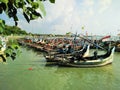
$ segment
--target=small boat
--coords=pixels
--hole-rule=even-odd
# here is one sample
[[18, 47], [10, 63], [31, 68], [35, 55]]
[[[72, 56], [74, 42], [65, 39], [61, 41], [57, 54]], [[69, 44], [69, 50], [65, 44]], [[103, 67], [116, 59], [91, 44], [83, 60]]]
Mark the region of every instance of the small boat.
[[115, 47], [111, 48], [111, 49], [107, 51], [108, 52], [102, 55], [99, 55], [95, 56], [85, 57], [80, 60], [76, 60], [75, 58], [75, 60], [71, 60], [72, 58], [71, 59], [65, 58], [62, 59], [64, 60], [59, 61], [58, 64], [60, 66], [75, 67], [98, 67], [103, 66], [109, 64], [111, 64], [113, 61], [113, 57], [115, 49]]
[[[84, 46], [81, 50], [77, 51], [74, 51], [71, 53], [66, 54], [65, 52], [65, 54], [53, 53], [50, 54], [45, 56], [47, 62], [56, 62], [60, 61], [60, 60], [65, 57], [70, 58], [74, 56], [78, 53], [81, 53], [83, 57], [85, 57], [89, 55], [89, 51], [90, 45], [88, 45]], [[62, 57], [63, 58], [61, 58], [61, 57]]]

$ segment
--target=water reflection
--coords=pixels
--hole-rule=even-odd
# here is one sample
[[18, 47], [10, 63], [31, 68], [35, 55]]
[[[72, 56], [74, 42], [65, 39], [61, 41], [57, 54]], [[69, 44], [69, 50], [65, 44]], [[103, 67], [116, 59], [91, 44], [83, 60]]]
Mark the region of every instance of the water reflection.
[[[78, 90], [83, 90], [83, 89], [87, 90], [91, 90], [95, 89], [99, 90], [100, 87], [105, 88], [105, 90], [107, 90], [111, 88], [112, 87], [112, 83], [114, 79], [114, 77], [113, 79], [114, 75], [112, 69], [112, 65], [108, 65], [108, 66], [96, 68], [56, 68], [58, 69], [54, 72], [57, 74], [58, 74], [59, 78], [59, 82], [64, 82], [62, 83], [66, 86], [64, 88], [68, 89], [69, 87], [69, 90], [71, 89]], [[94, 87], [92, 86], [96, 85], [96, 87]]]

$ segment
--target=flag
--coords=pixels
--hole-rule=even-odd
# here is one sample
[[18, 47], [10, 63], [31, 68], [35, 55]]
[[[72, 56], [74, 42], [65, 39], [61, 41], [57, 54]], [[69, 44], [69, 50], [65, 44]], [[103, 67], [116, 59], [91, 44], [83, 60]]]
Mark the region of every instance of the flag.
[[104, 42], [107, 41], [109, 41], [109, 40], [111, 36], [109, 35], [107, 36], [106, 36], [100, 39]]
[[84, 26], [82, 26], [81, 29], [84, 30]]

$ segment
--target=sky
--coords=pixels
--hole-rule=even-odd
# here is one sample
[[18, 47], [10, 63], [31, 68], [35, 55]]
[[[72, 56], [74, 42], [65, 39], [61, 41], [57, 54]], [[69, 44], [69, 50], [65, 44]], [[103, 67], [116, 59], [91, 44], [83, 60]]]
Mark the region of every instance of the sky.
[[[36, 33], [41, 34], [65, 34], [68, 32], [84, 34], [93, 35], [109, 35], [107, 34], [114, 35], [118, 35], [116, 34], [120, 33], [120, 10], [119, 12], [120, 6], [120, 0], [56, 0], [55, 4], [53, 4], [48, 1], [44, 2], [44, 6], [46, 10], [46, 16], [42, 19], [40, 18], [36, 20], [34, 20], [29, 23], [20, 15], [21, 13], [20, 11], [19, 14], [20, 19], [18, 23], [18, 26], [28, 32]], [[10, 25], [14, 25], [14, 21], [12, 19], [8, 19], [6, 15], [0, 15], [0, 17], [5, 19], [6, 20], [6, 24]], [[84, 29], [81, 28], [84, 27]]]

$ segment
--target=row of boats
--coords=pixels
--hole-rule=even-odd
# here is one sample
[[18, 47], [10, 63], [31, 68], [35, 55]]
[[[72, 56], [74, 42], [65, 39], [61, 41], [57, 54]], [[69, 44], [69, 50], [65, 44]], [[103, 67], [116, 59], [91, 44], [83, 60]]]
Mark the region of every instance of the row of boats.
[[56, 64], [60, 65], [61, 66], [77, 67], [95, 67], [102, 66], [112, 63], [113, 59], [113, 58], [115, 47], [114, 47], [109, 50], [104, 54], [100, 55], [97, 55], [97, 52], [95, 51], [93, 56], [88, 56], [89, 54], [89, 44], [87, 47], [82, 49], [82, 50], [74, 52], [70, 54], [53, 54], [45, 55], [46, 61], [49, 62], [57, 62]]
[[[90, 44], [84, 42], [84, 43], [83, 47], [80, 40], [80, 43], [79, 40], [68, 39], [62, 40], [64, 39], [58, 39], [56, 40], [52, 39], [48, 39], [44, 41], [43, 40], [39, 41], [41, 40], [36, 40], [36, 42], [32, 42], [31, 39], [27, 39], [26, 38], [18, 40], [19, 44], [28, 46], [33, 48], [38, 49], [42, 51], [43, 51], [47, 52], [44, 55], [44, 56], [46, 60], [46, 62], [49, 62], [49, 64], [56, 64], [60, 66], [75, 67], [96, 67], [103, 66], [109, 64], [110, 64], [114, 61], [113, 60], [114, 55], [115, 47], [110, 47], [112, 48], [107, 49], [106, 53], [100, 55], [98, 54], [98, 50], [96, 50], [94, 51], [94, 55], [90, 55]], [[53, 40], [54, 40], [54, 44], [53, 41]]]

